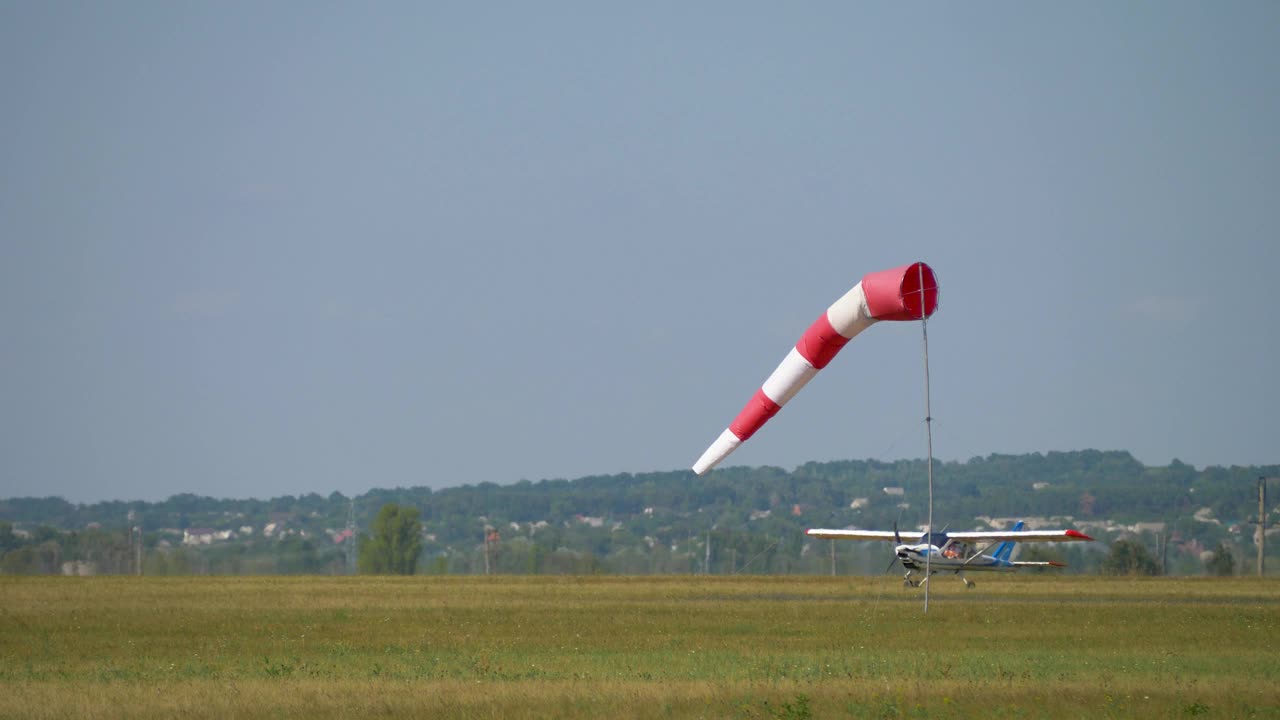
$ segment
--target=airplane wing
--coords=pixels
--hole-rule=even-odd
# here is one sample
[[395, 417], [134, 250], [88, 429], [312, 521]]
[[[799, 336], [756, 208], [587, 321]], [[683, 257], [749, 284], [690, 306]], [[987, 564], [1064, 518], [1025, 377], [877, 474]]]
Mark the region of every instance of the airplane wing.
[[[810, 529], [805, 532], [808, 536], [826, 539], [871, 540], [880, 541], [896, 541], [895, 533], [891, 531], [858, 530], [842, 529]], [[908, 533], [906, 537], [910, 540], [915, 540], [919, 538], [919, 533]]]
[[1023, 542], [1050, 542], [1093, 541], [1092, 537], [1075, 530], [1061, 530], [1003, 531], [948, 532], [947, 536], [952, 539], [981, 542], [1000, 542], [1004, 541]]

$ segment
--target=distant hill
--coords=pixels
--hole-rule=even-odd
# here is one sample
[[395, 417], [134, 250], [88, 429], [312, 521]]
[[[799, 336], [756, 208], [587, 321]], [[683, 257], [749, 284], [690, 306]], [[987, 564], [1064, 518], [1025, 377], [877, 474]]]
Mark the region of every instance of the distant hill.
[[[444, 571], [471, 571], [488, 526], [502, 536], [502, 554], [520, 556], [518, 571], [543, 571], [545, 565], [592, 571], [688, 571], [708, 564], [704, 549], [696, 559], [694, 545], [709, 538], [715, 550], [733, 551], [719, 561], [735, 568], [756, 550], [773, 543], [772, 568], [804, 566], [805, 527], [915, 527], [924, 524], [927, 480], [924, 460], [850, 460], [802, 465], [790, 471], [774, 467], [729, 467], [700, 478], [689, 471], [607, 475], [501, 485], [488, 483], [435, 490], [425, 487], [377, 489], [351, 499], [339, 493], [242, 500], [176, 495], [160, 503], [118, 501], [78, 505], [58, 498], [13, 498], [0, 501], [0, 520], [23, 532], [42, 526], [64, 531], [124, 529], [130, 513], [153, 547], [181, 546], [192, 528], [210, 532], [211, 542], [264, 542], [290, 537], [310, 539], [320, 555], [333, 554], [351, 512], [362, 529], [383, 504], [391, 502], [419, 507], [427, 540], [423, 568]], [[1002, 518], [1058, 518], [1055, 522], [1116, 535], [1158, 527], [1193, 554], [1222, 541], [1251, 544], [1238, 524], [1257, 515], [1256, 483], [1258, 476], [1280, 476], [1280, 466], [1193, 467], [1177, 461], [1163, 467], [1144, 466], [1126, 451], [1081, 451], [986, 456], [934, 464], [934, 524], [959, 529], [997, 525]]]

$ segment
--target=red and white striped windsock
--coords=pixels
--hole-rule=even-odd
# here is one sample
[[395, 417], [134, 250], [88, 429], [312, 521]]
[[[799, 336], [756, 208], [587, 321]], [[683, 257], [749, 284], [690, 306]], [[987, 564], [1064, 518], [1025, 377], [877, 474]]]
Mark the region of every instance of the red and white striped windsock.
[[846, 343], [873, 323], [883, 320], [921, 320], [932, 315], [937, 308], [938, 289], [934, 272], [926, 263], [917, 262], [906, 266], [867, 274], [860, 282], [834, 303], [815, 321], [724, 432], [712, 443], [693, 466], [694, 472], [701, 475], [717, 465], [770, 419], [823, 368], [828, 364]]

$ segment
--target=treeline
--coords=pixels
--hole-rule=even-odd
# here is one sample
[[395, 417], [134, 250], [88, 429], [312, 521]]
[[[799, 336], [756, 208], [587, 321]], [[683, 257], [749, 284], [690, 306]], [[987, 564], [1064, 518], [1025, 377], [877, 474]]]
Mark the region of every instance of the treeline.
[[[391, 502], [419, 510], [422, 530], [421, 572], [588, 573], [750, 572], [754, 573], [881, 572], [889, 557], [884, 547], [869, 543], [840, 544], [833, 558], [827, 543], [809, 541], [802, 531], [809, 527], [917, 527], [925, 522], [926, 466], [920, 459], [888, 462], [866, 460], [806, 464], [789, 472], [775, 467], [730, 467], [700, 478], [687, 471], [585, 477], [580, 479], [463, 486], [434, 491], [426, 487], [379, 489], [351, 499], [339, 493], [242, 500], [176, 495], [162, 502], [71, 503], [58, 498], [18, 498], [0, 501], [0, 522], [10, 523], [8, 546], [0, 560], [0, 573], [23, 567], [42, 573], [71, 560], [94, 563], [98, 572], [124, 572], [118, 545], [127, 541], [130, 513], [142, 547], [143, 573], [349, 573], [356, 565], [343, 531], [350, 517], [365, 535], [378, 510]], [[1143, 539], [1172, 573], [1204, 572], [1204, 551], [1222, 546], [1242, 558], [1253, 542], [1242, 524], [1256, 515], [1256, 478], [1280, 475], [1280, 466], [1196, 469], [1177, 460], [1165, 467], [1146, 467], [1126, 452], [1089, 451], [980, 456], [964, 462], [934, 463], [936, 525], [968, 530], [983, 525], [976, 518], [1066, 516], [1074, 523], [1166, 523], [1165, 532]], [[1025, 557], [1049, 553], [1084, 573], [1099, 569], [1107, 546], [1027, 547]], [[191, 528], [214, 529], [231, 536], [208, 545], [183, 545]]]

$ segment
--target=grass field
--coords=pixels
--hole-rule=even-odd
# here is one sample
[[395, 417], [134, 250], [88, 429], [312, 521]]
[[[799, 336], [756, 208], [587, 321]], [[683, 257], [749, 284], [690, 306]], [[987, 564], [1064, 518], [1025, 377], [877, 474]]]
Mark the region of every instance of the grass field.
[[925, 616], [920, 590], [904, 590], [895, 578], [769, 577], [69, 578], [0, 578], [0, 716], [21, 718], [436, 717], [538, 717], [941, 718], [963, 716], [1035, 718], [1138, 717], [1280, 717], [1280, 581], [1250, 579], [1118, 579], [975, 575], [980, 587], [966, 591], [955, 578], [936, 577]]

